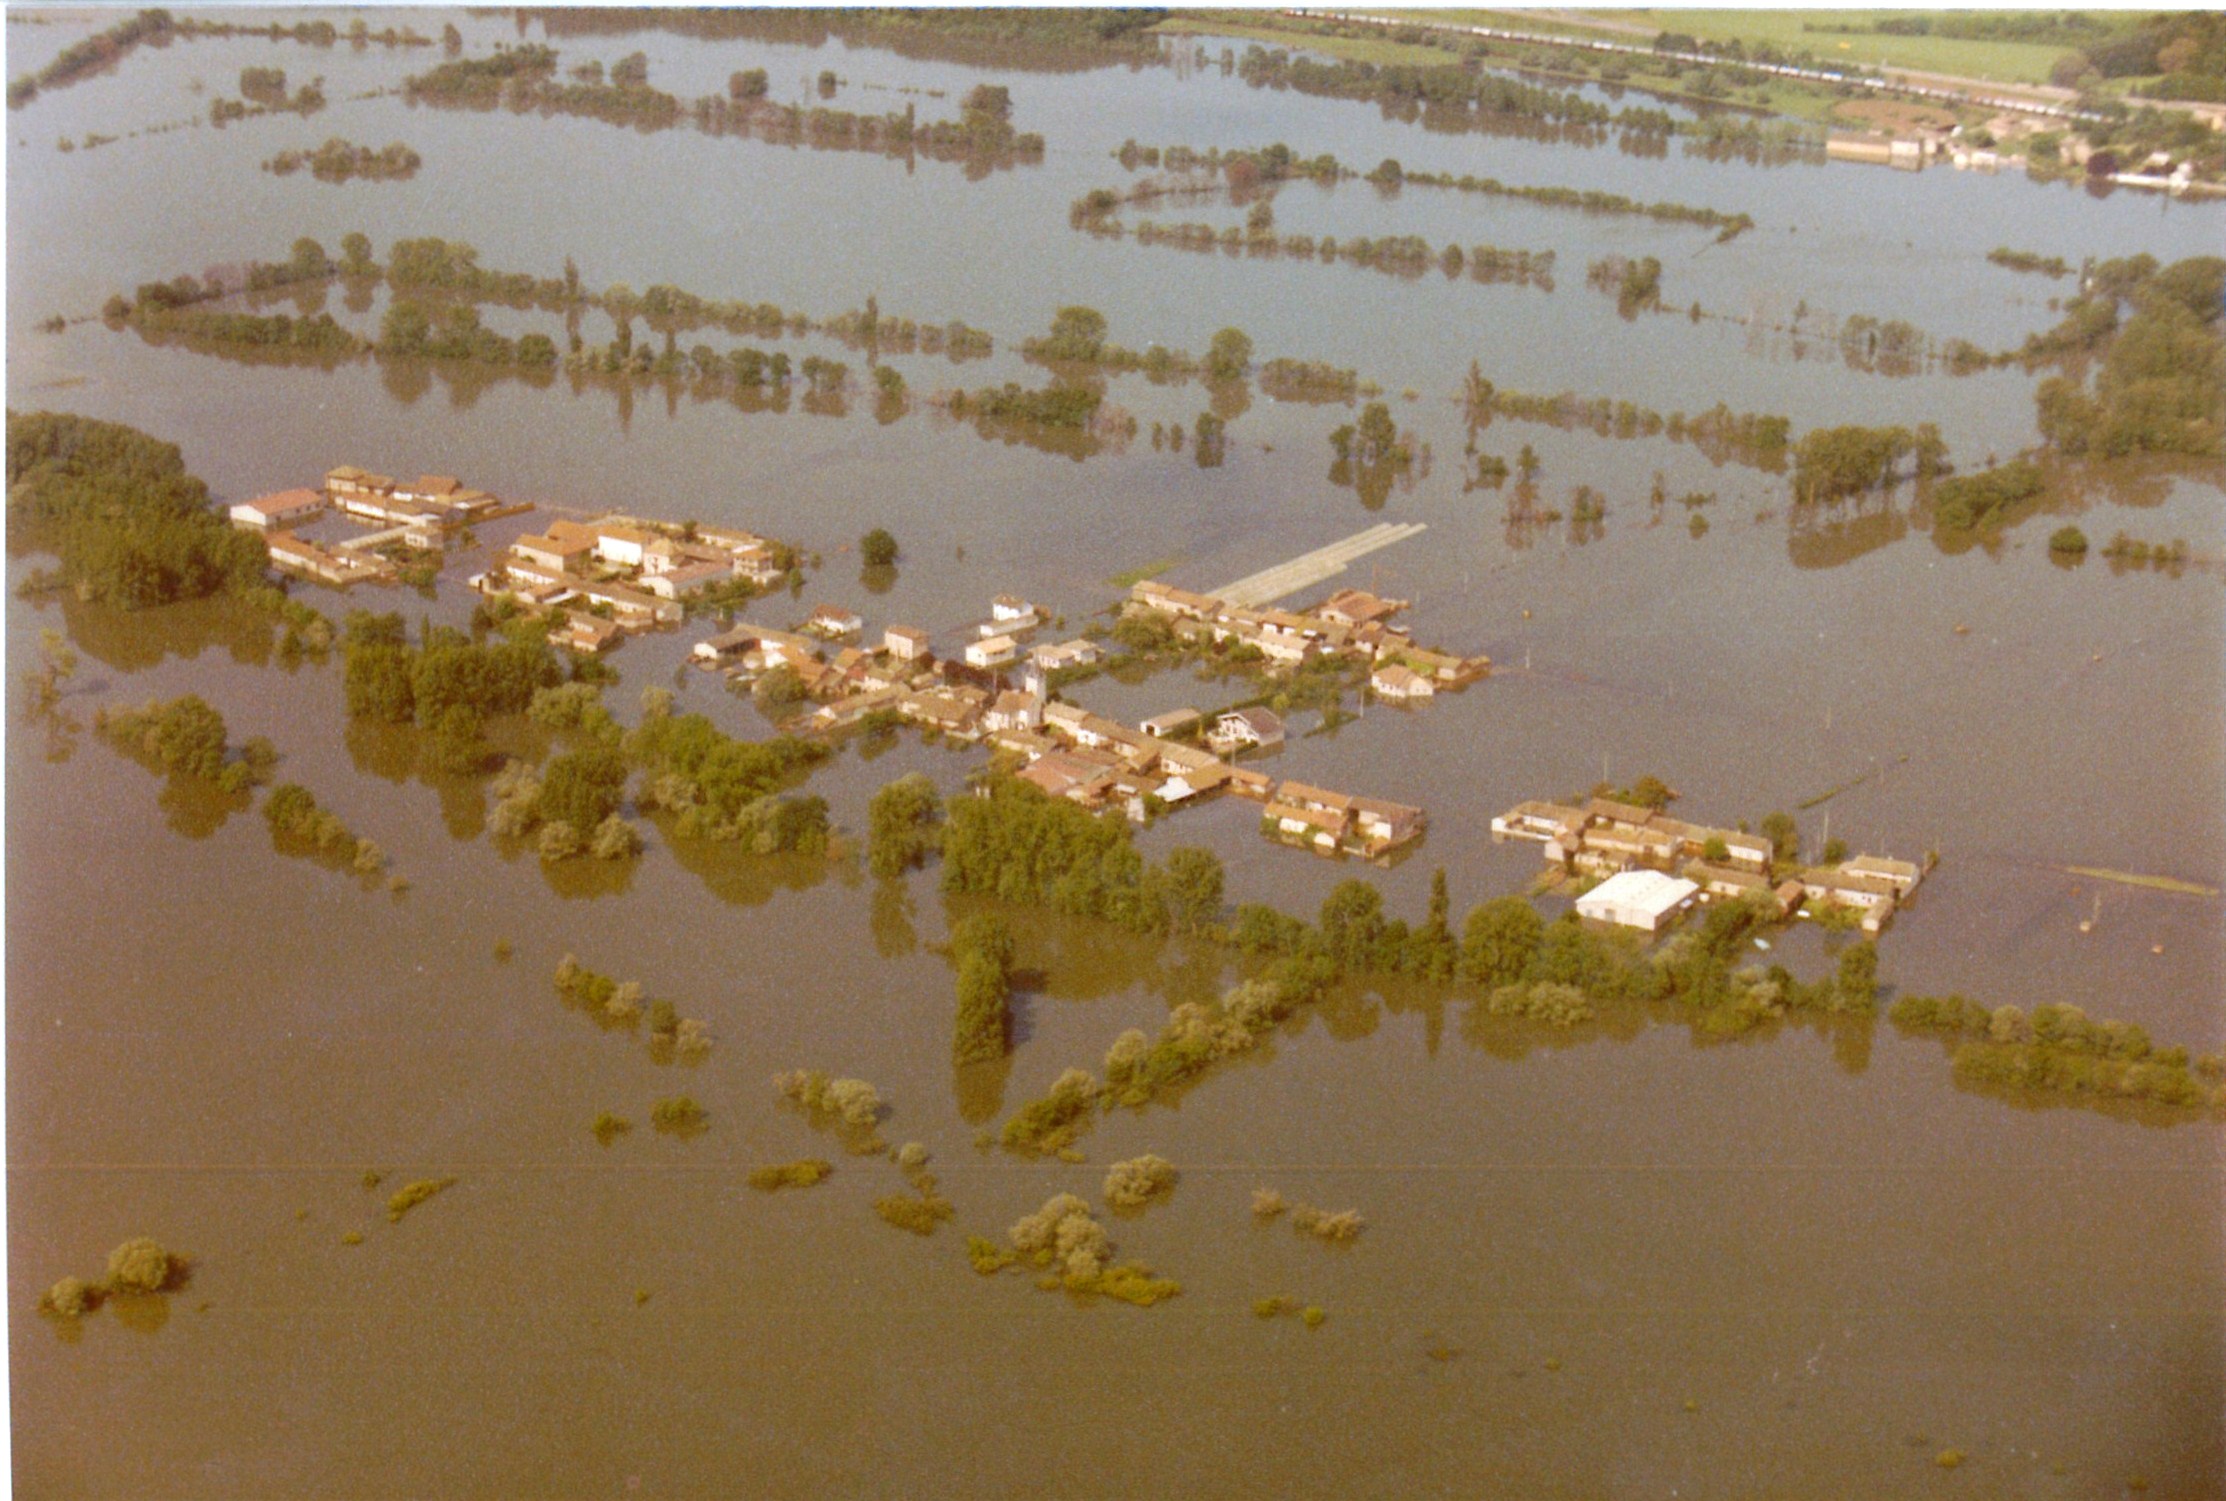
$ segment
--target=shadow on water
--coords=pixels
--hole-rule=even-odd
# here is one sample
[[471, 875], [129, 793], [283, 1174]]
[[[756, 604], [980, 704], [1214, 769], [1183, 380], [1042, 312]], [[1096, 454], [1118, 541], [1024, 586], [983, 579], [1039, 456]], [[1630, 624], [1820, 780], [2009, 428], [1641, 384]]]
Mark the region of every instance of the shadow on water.
[[669, 819], [655, 820], [669, 850], [681, 868], [699, 879], [710, 893], [731, 906], [762, 907], [780, 893], [808, 891], [825, 883], [833, 872], [833, 862], [824, 855], [782, 854], [762, 855], [751, 852], [738, 843], [680, 838], [672, 834]]
[[982, 1126], [994, 1120], [1002, 1111], [1013, 1065], [1012, 1054], [994, 1061], [953, 1066], [954, 1099], [961, 1118], [971, 1125]]
[[159, 1332], [169, 1322], [171, 1298], [166, 1293], [123, 1293], [112, 1295], [107, 1306], [121, 1326], [140, 1334], [149, 1335]]
[[914, 912], [908, 886], [902, 880], [884, 880], [877, 883], [872, 898], [870, 913], [870, 924], [877, 955], [885, 959], [901, 958], [918, 951], [919, 941], [914, 921]]
[[1819, 569], [1841, 566], [1902, 540], [1911, 529], [1907, 512], [1890, 502], [1836, 509], [1822, 506], [1792, 507], [1787, 540], [1788, 559], [1798, 568]]
[[552, 893], [564, 900], [589, 900], [622, 895], [631, 889], [640, 861], [639, 857], [603, 859], [582, 855], [562, 860], [535, 860], [545, 883]]
[[1018, 941], [1016, 984], [1024, 979], [1030, 995], [1046, 1001], [1095, 1001], [1139, 991], [1171, 1007], [1187, 1002], [1205, 1003], [1217, 998], [1226, 982], [1229, 954], [1213, 946], [1129, 933], [1108, 922], [1064, 916], [1038, 908], [1007, 907], [977, 899], [958, 898], [945, 900], [944, 915], [948, 931], [973, 912], [994, 912], [1004, 917]]
[[211, 648], [221, 650], [238, 664], [261, 667], [273, 662], [274, 620], [267, 612], [234, 598], [215, 597], [133, 611], [80, 601], [69, 592], [46, 597], [59, 600], [65, 632], [82, 653], [118, 672], [135, 673], [154, 668], [173, 656], [192, 661]]
[[[483, 776], [445, 773], [435, 769], [430, 737], [416, 728], [357, 717], [349, 719], [343, 741], [354, 767], [361, 772], [399, 786], [415, 782], [432, 789], [438, 798], [444, 827], [452, 839], [465, 843], [479, 837], [487, 828], [487, 783]], [[521, 722], [490, 727], [490, 741], [498, 743], [488, 762], [497, 766], [505, 753], [533, 760], [546, 745], [547, 735]]]
[[[251, 804], [251, 795], [227, 793], [205, 778], [173, 773], [167, 775], [157, 802], [164, 812], [166, 826], [186, 839], [202, 840], [213, 836], [234, 813], [244, 812]], [[150, 764], [141, 756], [118, 746], [119, 752], [144, 765]]]
[[1916, 485], [1904, 502], [1902, 489], [1835, 502], [1788, 506], [1788, 559], [1799, 569], [1825, 569], [1840, 566], [1898, 543], [1914, 532], [1928, 533], [1942, 555], [1958, 556], [1976, 549], [1997, 555], [2012, 532], [2036, 518], [2082, 517], [2099, 508], [2157, 509], [2168, 503], [2179, 480], [2208, 485], [2215, 476], [2204, 464], [2176, 455], [2127, 458], [2110, 465], [2056, 464], [2046, 466], [2046, 489], [1989, 517], [1982, 526], [1959, 529], [1938, 526], [1929, 483]]

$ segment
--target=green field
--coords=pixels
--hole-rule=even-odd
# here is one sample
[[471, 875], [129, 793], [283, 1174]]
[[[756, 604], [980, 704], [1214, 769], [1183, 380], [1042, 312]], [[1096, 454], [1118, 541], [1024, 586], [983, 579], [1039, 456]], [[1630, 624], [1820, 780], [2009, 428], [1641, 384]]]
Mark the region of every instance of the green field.
[[1805, 26], [1868, 26], [1880, 18], [1907, 12], [1842, 10], [1778, 11], [1652, 9], [1541, 12], [1480, 9], [1395, 10], [1388, 13], [1420, 21], [1488, 25], [1535, 33], [1644, 44], [1660, 31], [1682, 32], [1703, 40], [1767, 41], [1784, 50], [1805, 48], [1819, 59], [1904, 68], [2007, 83], [2046, 84], [2051, 66], [2066, 49], [2051, 45], [1803, 30]]
[[1903, 68], [2010, 83], [2046, 84], [2050, 68], [2066, 49], [2052, 45], [1956, 39], [1936, 36], [1844, 35], [1804, 27], [1842, 26], [1865, 27], [1894, 11], [1851, 11], [1632, 10], [1599, 14], [1602, 21], [1683, 32], [1704, 40], [1766, 40], [1783, 49], [1805, 48], [1821, 59]]

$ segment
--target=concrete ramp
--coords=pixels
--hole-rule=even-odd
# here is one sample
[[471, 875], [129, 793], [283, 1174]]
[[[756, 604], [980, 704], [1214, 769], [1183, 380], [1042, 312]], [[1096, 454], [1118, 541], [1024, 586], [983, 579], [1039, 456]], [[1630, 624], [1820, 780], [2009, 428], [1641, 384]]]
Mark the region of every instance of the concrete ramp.
[[1380, 523], [1375, 526], [1284, 563], [1207, 592], [1232, 604], [1255, 607], [1271, 603], [1341, 573], [1354, 560], [1425, 531], [1422, 523]]

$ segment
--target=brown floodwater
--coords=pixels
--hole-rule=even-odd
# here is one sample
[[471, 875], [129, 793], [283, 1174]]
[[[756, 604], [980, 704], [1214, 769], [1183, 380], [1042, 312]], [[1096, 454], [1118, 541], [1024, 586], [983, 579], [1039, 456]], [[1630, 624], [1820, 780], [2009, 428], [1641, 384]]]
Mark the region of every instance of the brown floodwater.
[[[263, 619], [214, 603], [132, 615], [17, 597], [8, 581], [7, 1117], [11, 1417], [18, 1493], [43, 1496], [1121, 1495], [1954, 1496], [2207, 1498], [2226, 1493], [2226, 1257], [2217, 1124], [1998, 1099], [1957, 1088], [1940, 1046], [1878, 1026], [1790, 1026], [1723, 1046], [1638, 1014], [1560, 1034], [1475, 1014], [1469, 997], [1356, 984], [1172, 1103], [1105, 1119], [1078, 1166], [976, 1150], [974, 1136], [1110, 1041], [1230, 982], [1217, 956], [1024, 913], [1018, 1045], [1007, 1065], [953, 1073], [947, 912], [930, 873], [881, 889], [856, 862], [761, 859], [650, 835], [633, 865], [551, 870], [488, 835], [484, 786], [422, 771], [412, 733], [347, 725], [336, 664], [281, 664]], [[831, 66], [841, 108], [947, 114], [977, 81], [1005, 82], [1046, 160], [972, 179], [961, 165], [363, 99], [438, 52], [178, 40], [8, 114], [9, 403], [85, 412], [172, 439], [224, 500], [310, 482], [335, 463], [454, 473], [511, 497], [750, 525], [821, 555], [801, 598], [753, 606], [766, 619], [846, 602], [869, 621], [955, 629], [1011, 590], [1082, 623], [1132, 567], [1208, 588], [1387, 519], [1429, 526], [1339, 579], [1411, 599], [1418, 637], [1491, 654], [1501, 671], [1462, 694], [1292, 738], [1279, 773], [1426, 806], [1428, 840], [1376, 882], [1410, 920], [1443, 866], [1458, 909], [1529, 881], [1537, 850], [1488, 838], [1505, 805], [1655, 773], [1698, 820], [1748, 820], [1848, 787], [1800, 816], [1805, 837], [1942, 863], [1880, 945], [1889, 984], [2026, 1004], [2070, 1000], [2203, 1051], [2226, 1044], [2220, 901], [2072, 875], [2082, 865], [2226, 885], [2222, 476], [2215, 464], [2072, 473], [1993, 547], [1943, 548], [1914, 495], [1797, 515], [1783, 478], [1669, 444], [1495, 421], [1482, 450], [1537, 449], [1547, 503], [1589, 484], [1610, 507], [1599, 533], [1509, 526], [1505, 491], [1464, 490], [1459, 384], [1473, 358], [1500, 386], [1863, 423], [1935, 421], [1965, 464], [2033, 443], [2032, 375], [1867, 374], [1762, 326], [1863, 313], [2000, 348], [2050, 324], [2055, 284], [1985, 264], [1996, 244], [2061, 256], [2215, 253], [2220, 208], [1965, 174], [1720, 161], [1407, 125], [1368, 105], [1256, 90], [1212, 66], [1054, 72], [651, 31], [556, 40], [564, 65], [646, 51], [653, 83], [690, 98], [760, 65], [788, 101]], [[687, 391], [344, 364], [330, 371], [215, 359], [89, 321], [109, 292], [363, 231], [469, 240], [489, 266], [770, 301], [822, 317], [855, 307], [990, 330], [990, 360], [891, 355], [915, 391], [1045, 378], [1017, 352], [1067, 302], [1102, 308], [1118, 342], [1203, 349], [1217, 327], [1378, 380], [1431, 458], [1374, 509], [1329, 479], [1328, 431], [1352, 412], [1247, 393], [1217, 470], [1148, 440], [1210, 404], [1198, 385], [1107, 382], [1143, 434], [1080, 458], [913, 413], [749, 409]], [[1065, 220], [1125, 140], [1260, 146], [1748, 211], [1757, 229], [1721, 246], [1704, 231], [1418, 188], [1288, 186], [1274, 197], [1279, 229], [1555, 250], [1554, 292], [1093, 240]], [[406, 893], [276, 850], [258, 807], [167, 784], [90, 734], [93, 710], [191, 690], [391, 856]], [[1184, 1293], [1153, 1310], [1092, 1306], [968, 1270], [962, 1245], [1146, 1149], [1179, 1164], [1173, 1199], [1109, 1230]], [[872, 1214], [903, 1180], [778, 1104], [768, 1077], [801, 1066], [872, 1079], [895, 1107], [882, 1133], [927, 1144], [957, 1220], [923, 1241]], [[1230, 800], [1166, 819], [1140, 843], [1214, 847], [1235, 898], [1307, 909], [1354, 870], [1266, 844], [1251, 805]], [[548, 976], [566, 951], [710, 1021], [718, 1047], [691, 1067], [567, 1008]], [[191, 1284], [62, 1326], [30, 1312], [44, 1287], [142, 1233], [193, 1255]], [[875, 787], [913, 769], [955, 789], [981, 758], [906, 737], [844, 751], [808, 784], [854, 832]], [[757, 711], [681, 661], [706, 622], [617, 652], [619, 713], [660, 683], [735, 733], [766, 733]], [[324, 113], [127, 135], [204, 113], [250, 64], [326, 77]], [[411, 182], [333, 186], [257, 164], [334, 135], [423, 155]], [[2182, 575], [2052, 565], [2045, 537], [2061, 522], [2194, 547]], [[1659, 256], [1667, 301], [1724, 316], [1620, 319], [1582, 271], [1606, 254]], [[66, 630], [84, 656], [56, 724], [28, 719], [21, 673], [42, 627]], [[1180, 671], [1073, 691], [1119, 718], [1235, 695]], [[1349, 1248], [1252, 1221], [1257, 1185], [1369, 1221]], [[8, 72], [34, 68], [107, 18], [10, 12]], [[458, 566], [435, 594], [302, 592], [316, 606], [466, 616]], [[404, 12], [427, 35], [453, 18], [473, 51], [540, 31], [507, 15]], [[749, 1168], [820, 1154], [838, 1171], [809, 1192], [753, 1193]], [[853, 539], [884, 523], [905, 547], [895, 582], [861, 580]], [[651, 1102], [685, 1090], [711, 1111], [693, 1140], [651, 1131]], [[1673, 496], [1713, 490], [1704, 534], [1647, 504], [1657, 471]], [[459, 1182], [393, 1225], [384, 1194], [413, 1178]], [[1804, 927], [1778, 951], [1813, 974], [1841, 942]], [[1320, 1329], [1250, 1311], [1275, 1293], [1326, 1309]], [[354, 308], [333, 288], [326, 310], [374, 332], [385, 295]], [[562, 334], [552, 315], [489, 310], [490, 324]], [[638, 1122], [606, 1148], [587, 1129], [604, 1109]], [[1239, 222], [1216, 201], [1152, 217]], [[865, 357], [810, 337], [790, 354]]]

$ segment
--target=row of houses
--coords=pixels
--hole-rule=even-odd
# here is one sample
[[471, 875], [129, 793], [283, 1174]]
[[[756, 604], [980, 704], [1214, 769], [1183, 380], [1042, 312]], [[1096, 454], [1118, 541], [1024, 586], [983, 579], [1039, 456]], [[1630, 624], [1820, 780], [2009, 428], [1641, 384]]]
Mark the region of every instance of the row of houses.
[[615, 643], [624, 631], [678, 624], [685, 616], [686, 601], [715, 586], [742, 580], [762, 589], [780, 581], [789, 567], [785, 548], [743, 531], [672, 528], [626, 516], [610, 516], [588, 524], [559, 518], [514, 540], [493, 568], [470, 581], [482, 593], [509, 597], [531, 608], [564, 611], [567, 620], [557, 639], [579, 651], [598, 652]]
[[1263, 803], [1266, 832], [1312, 848], [1379, 857], [1422, 834], [1423, 810], [1379, 799], [1351, 796], [1272, 777], [1223, 758], [1249, 748], [1274, 748], [1285, 740], [1283, 722], [1269, 710], [1252, 706], [1223, 713], [1211, 723], [1195, 708], [1154, 715], [1134, 729], [1073, 704], [1049, 699], [1045, 684], [1052, 665], [1094, 661], [1097, 648], [1084, 640], [1035, 649], [1016, 687], [984, 686], [934, 658], [925, 632], [902, 626], [887, 627], [878, 647], [844, 646], [831, 659], [810, 625], [792, 632], [745, 622], [697, 644], [692, 655], [699, 665], [750, 677], [785, 667], [821, 706], [809, 717], [812, 728], [833, 732], [883, 712], [955, 740], [980, 741], [1020, 759], [1019, 778], [1091, 809], [1116, 808], [1136, 821], [1224, 790]]
[[339, 466], [327, 472], [324, 489], [331, 506], [354, 519], [389, 526], [429, 521], [441, 527], [460, 527], [509, 513], [510, 509], [492, 494], [463, 484], [454, 476], [424, 475], [413, 481], [402, 481], [353, 466]]
[[272, 565], [283, 571], [341, 586], [362, 582], [384, 581], [394, 577], [394, 569], [378, 556], [347, 549], [329, 549], [302, 539], [290, 531], [278, 531], [267, 537], [266, 543]]
[[[423, 551], [440, 552], [455, 533], [472, 524], [527, 509], [465, 485], [452, 476], [426, 475], [408, 483], [348, 465], [329, 470], [322, 489], [296, 487], [238, 502], [226, 508], [231, 521], [267, 533], [272, 563], [282, 570], [336, 584], [393, 579], [397, 570], [372, 550], [396, 543]], [[293, 529], [318, 519], [329, 512], [375, 528], [373, 533], [327, 547], [297, 536]]]
[[[1865, 932], [1878, 933], [1923, 880], [1924, 868], [1912, 862], [1863, 855], [1832, 865], [1775, 873], [1771, 842], [1743, 831], [1689, 823], [1658, 810], [1595, 797], [1581, 806], [1527, 801], [1492, 819], [1493, 836], [1540, 841], [1546, 860], [1574, 874], [1607, 878], [1590, 896], [1604, 919], [1655, 931], [1693, 900], [1767, 898], [1788, 916], [1804, 907], [1854, 912]], [[1638, 873], [1674, 879], [1669, 886], [1656, 880], [1621, 881], [1620, 877]]]
[[522, 563], [544, 575], [560, 578], [583, 577], [622, 581], [664, 600], [681, 600], [738, 577], [762, 588], [778, 582], [788, 569], [784, 551], [765, 539], [741, 532], [693, 533], [646, 524], [629, 517], [609, 517], [590, 523], [554, 520], [541, 532], [522, 535], [511, 544], [504, 566]]
[[1163, 619], [1182, 634], [1255, 649], [1271, 662], [1291, 668], [1325, 655], [1374, 663], [1371, 685], [1381, 697], [1415, 701], [1463, 687], [1488, 674], [1491, 663], [1483, 656], [1466, 657], [1420, 648], [1406, 629], [1390, 622], [1408, 603], [1346, 588], [1304, 611], [1238, 605], [1210, 596], [1144, 579], [1131, 588], [1126, 610]]
[[1344, 794], [1273, 776], [1223, 759], [1210, 745], [1280, 744], [1281, 722], [1265, 710], [1229, 711], [1205, 735], [1207, 746], [1179, 736], [1204, 728], [1203, 716], [1191, 709], [1152, 717], [1134, 730], [1078, 706], [1007, 693], [992, 709], [992, 744], [1026, 758], [1018, 776], [1049, 794], [1093, 808], [1116, 807], [1137, 821], [1222, 791], [1263, 803], [1262, 829], [1273, 837], [1323, 851], [1380, 857], [1420, 836], [1425, 826], [1423, 810], [1385, 800]]

